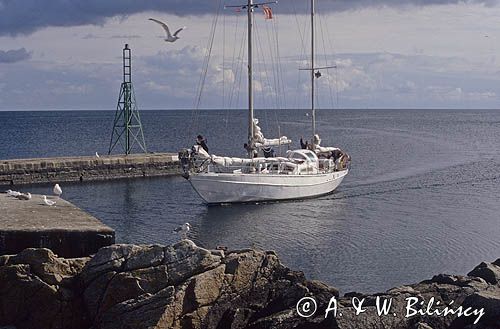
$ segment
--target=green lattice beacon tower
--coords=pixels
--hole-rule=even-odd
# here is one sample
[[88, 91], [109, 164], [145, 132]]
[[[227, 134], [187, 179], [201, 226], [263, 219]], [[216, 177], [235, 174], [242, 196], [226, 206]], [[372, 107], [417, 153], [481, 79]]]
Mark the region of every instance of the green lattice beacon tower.
[[117, 106], [115, 114], [114, 122], [108, 154], [111, 154], [118, 144], [123, 148], [125, 155], [129, 155], [136, 145], [146, 154], [147, 150], [142, 126], [136, 100], [131, 78], [131, 50], [126, 43], [123, 52], [123, 81], [121, 85]]

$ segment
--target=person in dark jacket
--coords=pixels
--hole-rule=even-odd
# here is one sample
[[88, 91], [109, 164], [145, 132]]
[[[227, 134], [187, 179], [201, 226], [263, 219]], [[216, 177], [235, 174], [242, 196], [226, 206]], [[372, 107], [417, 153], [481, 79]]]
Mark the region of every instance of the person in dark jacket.
[[252, 155], [252, 158], [254, 158], [258, 157], [258, 151], [254, 149], [246, 143], [245, 142], [243, 146], [247, 152]]
[[308, 142], [307, 139], [304, 143], [303, 138], [302, 136], [300, 139], [300, 144], [302, 149], [308, 149]]
[[208, 154], [209, 152], [206, 139], [201, 135], [198, 135], [197, 138], [197, 145], [200, 145]]

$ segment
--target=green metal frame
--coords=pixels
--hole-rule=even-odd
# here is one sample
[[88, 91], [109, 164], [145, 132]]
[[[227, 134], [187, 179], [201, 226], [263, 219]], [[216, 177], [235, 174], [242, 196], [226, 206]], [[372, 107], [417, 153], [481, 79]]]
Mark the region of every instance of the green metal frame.
[[126, 155], [130, 154], [136, 144], [143, 152], [147, 154], [147, 149], [141, 122], [131, 78], [131, 51], [127, 43], [123, 51], [123, 82], [121, 85], [114, 121], [110, 144], [108, 154], [112, 152], [119, 143], [121, 145]]

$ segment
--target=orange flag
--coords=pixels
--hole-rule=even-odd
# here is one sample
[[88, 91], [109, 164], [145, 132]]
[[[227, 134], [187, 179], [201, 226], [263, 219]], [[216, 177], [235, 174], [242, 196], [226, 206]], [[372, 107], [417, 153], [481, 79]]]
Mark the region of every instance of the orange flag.
[[265, 19], [272, 19], [273, 17], [272, 9], [269, 7], [265, 5], [263, 6], [263, 10], [265, 17]]

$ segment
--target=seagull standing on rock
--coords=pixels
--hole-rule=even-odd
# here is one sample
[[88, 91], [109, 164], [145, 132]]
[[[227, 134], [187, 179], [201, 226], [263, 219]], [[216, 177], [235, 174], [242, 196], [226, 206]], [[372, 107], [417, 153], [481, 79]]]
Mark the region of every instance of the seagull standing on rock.
[[21, 200], [31, 200], [32, 196], [29, 192], [25, 194], [23, 193], [21, 193], [15, 197], [18, 199]]
[[174, 32], [174, 34], [172, 35], [168, 26], [164, 23], [158, 20], [151, 18], [148, 19], [159, 24], [162, 26], [166, 33], [166, 37], [164, 40], [164, 41], [169, 42], [174, 42], [179, 39], [178, 35], [182, 30], [186, 28], [185, 26], [181, 28]]
[[55, 184], [54, 189], [53, 187], [53, 192], [55, 196], [56, 194], [59, 198], [62, 194], [62, 190], [60, 186], [58, 185], [60, 184]]
[[188, 223], [184, 223], [184, 224], [180, 226], [173, 230], [174, 233], [178, 233], [180, 235], [181, 239], [187, 239], [187, 235], [189, 232], [191, 228], [191, 225]]
[[48, 199], [47, 198], [44, 194], [43, 196], [43, 199], [45, 204], [49, 206], [52, 206], [56, 204], [56, 202]]
[[20, 195], [21, 193], [17, 191], [14, 191], [9, 189], [9, 190], [6, 191], [7, 195], [12, 197], [16, 197]]

